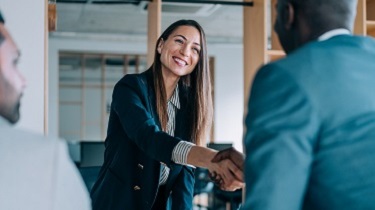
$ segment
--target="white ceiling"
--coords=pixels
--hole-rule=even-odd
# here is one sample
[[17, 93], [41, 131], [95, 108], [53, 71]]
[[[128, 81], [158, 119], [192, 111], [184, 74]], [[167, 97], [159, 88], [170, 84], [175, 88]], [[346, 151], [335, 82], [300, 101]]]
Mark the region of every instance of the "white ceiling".
[[[147, 30], [147, 11], [143, 10], [144, 6], [142, 3], [137, 5], [131, 4], [102, 4], [80, 3], [61, 3], [57, 2], [57, 31], [52, 33], [51, 36], [73, 36], [90, 37], [113, 38], [126, 38], [146, 40]], [[182, 14], [193, 7], [212, 7], [215, 5], [195, 4], [181, 4], [180, 2], [178, 12], [162, 12], [162, 30], [175, 21], [181, 19], [193, 19], [199, 22], [205, 30], [208, 42], [223, 43], [242, 43], [243, 25], [242, 6], [222, 5], [216, 5], [216, 9], [209, 16], [207, 12], [203, 12], [203, 16], [192, 13]], [[167, 8], [165, 5], [163, 9]]]

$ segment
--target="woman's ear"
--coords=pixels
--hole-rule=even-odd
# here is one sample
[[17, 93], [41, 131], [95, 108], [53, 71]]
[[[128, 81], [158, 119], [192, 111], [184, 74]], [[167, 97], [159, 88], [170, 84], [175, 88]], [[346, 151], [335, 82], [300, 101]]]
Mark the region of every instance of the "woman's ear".
[[157, 50], [160, 55], [162, 50], [164, 44], [164, 40], [162, 39], [160, 39]]

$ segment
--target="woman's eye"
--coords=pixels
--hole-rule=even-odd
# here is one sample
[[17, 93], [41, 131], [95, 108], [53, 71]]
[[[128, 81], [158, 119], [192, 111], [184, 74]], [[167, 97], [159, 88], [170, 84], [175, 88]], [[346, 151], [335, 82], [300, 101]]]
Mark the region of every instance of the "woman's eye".
[[184, 42], [182, 40], [178, 39], [176, 39], [175, 42], [182, 44]]
[[200, 51], [198, 50], [200, 49], [194, 48], [193, 47], [193, 51], [197, 54], [199, 54]]

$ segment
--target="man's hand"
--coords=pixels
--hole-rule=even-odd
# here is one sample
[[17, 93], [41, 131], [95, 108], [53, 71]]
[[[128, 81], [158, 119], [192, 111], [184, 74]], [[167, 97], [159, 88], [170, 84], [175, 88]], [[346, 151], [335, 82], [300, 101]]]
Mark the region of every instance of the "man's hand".
[[233, 147], [228, 149], [218, 152], [211, 161], [212, 163], [216, 163], [227, 169], [228, 170], [224, 170], [226, 175], [223, 174], [223, 172], [215, 171], [210, 171], [210, 176], [211, 180], [223, 190], [231, 190], [229, 191], [235, 190], [244, 186], [243, 182], [243, 171], [244, 159], [244, 155], [233, 148]]
[[216, 163], [226, 159], [230, 159], [241, 171], [243, 171], [244, 165], [244, 155], [232, 147], [218, 152], [211, 161], [212, 162]]
[[[242, 154], [233, 149], [230, 150], [230, 152], [226, 152], [227, 150], [220, 152], [208, 148], [197, 146], [192, 146], [188, 155], [187, 160], [187, 164], [193, 165], [198, 167], [207, 168], [211, 174], [214, 173], [218, 174], [217, 183], [220, 183], [220, 188], [224, 190], [234, 191], [235, 190], [244, 187], [243, 178], [243, 158]], [[212, 160], [218, 161], [219, 162], [212, 162]], [[233, 158], [236, 162], [234, 164]], [[216, 158], [215, 157], [218, 155], [218, 157]], [[220, 161], [216, 160], [221, 159]]]

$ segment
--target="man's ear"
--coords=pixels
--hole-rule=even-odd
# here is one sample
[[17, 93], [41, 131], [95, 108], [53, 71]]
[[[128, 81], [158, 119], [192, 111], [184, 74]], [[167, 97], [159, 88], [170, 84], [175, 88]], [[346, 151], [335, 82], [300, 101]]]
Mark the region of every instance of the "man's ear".
[[157, 50], [159, 54], [161, 54], [161, 50], [162, 50], [164, 44], [164, 40], [162, 39], [160, 39], [160, 42], [159, 42]]
[[292, 28], [295, 23], [295, 9], [294, 5], [289, 2], [285, 5], [283, 19], [284, 17], [285, 28], [289, 30], [290, 29]]

